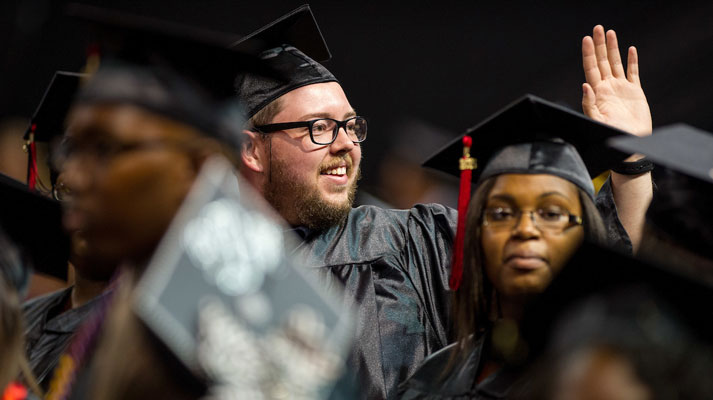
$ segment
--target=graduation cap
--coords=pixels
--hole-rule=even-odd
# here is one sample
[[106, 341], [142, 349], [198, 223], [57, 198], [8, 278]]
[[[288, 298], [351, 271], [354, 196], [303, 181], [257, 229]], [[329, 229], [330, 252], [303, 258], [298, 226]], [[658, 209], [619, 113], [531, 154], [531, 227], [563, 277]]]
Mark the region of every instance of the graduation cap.
[[339, 82], [332, 73], [319, 63], [330, 59], [331, 55], [309, 6], [303, 5], [234, 43], [232, 48], [259, 54], [263, 64], [273, 75], [267, 76], [248, 72], [238, 75], [235, 86], [241, 101], [245, 108], [246, 117], [250, 118], [270, 103], [286, 93], [303, 86], [326, 82]]
[[[45, 142], [51, 144], [58, 138], [64, 135], [65, 127], [64, 123], [82, 78], [89, 77], [85, 74], [63, 71], [56, 71], [53, 76], [44, 94], [31, 119], [24, 137], [28, 152], [28, 185], [30, 189], [34, 189], [36, 184], [38, 175], [37, 168], [37, 154], [35, 142]], [[56, 170], [50, 172], [52, 184], [54, 184], [57, 176]]]
[[[663, 169], [657, 169], [656, 180], [657, 189], [647, 212], [647, 231], [644, 242], [657, 238], [669, 243], [674, 243], [709, 259], [713, 260], [713, 227], [710, 222], [713, 221], [713, 177], [713, 134], [701, 130], [685, 124], [675, 124], [655, 129], [651, 136], [614, 138], [609, 141], [610, 145], [622, 151], [643, 154]], [[666, 243], [657, 243], [660, 247]]]
[[477, 163], [472, 174], [472, 181], [478, 182], [490, 177], [506, 173], [552, 174], [569, 180], [593, 197], [594, 192], [590, 177], [595, 177], [625, 159], [627, 155], [606, 147], [606, 140], [611, 137], [628, 133], [598, 122], [579, 113], [529, 94], [508, 105], [445, 146], [424, 162], [423, 166], [433, 168], [456, 176], [460, 174], [458, 160], [462, 154], [462, 137], [469, 136], [473, 139], [470, 153]]
[[236, 111], [234, 84], [235, 75], [240, 71], [246, 69], [254, 73], [262, 67], [254, 56], [227, 48], [238, 39], [240, 35], [216, 32], [142, 16], [128, 14], [85, 5], [71, 4], [66, 10], [67, 15], [86, 23], [91, 31], [90, 36], [96, 41], [92, 51], [99, 52], [101, 63], [95, 75], [80, 91], [77, 97], [77, 103], [126, 103], [133, 104], [195, 127], [207, 134], [236, 145], [239, 138], [237, 133], [243, 122], [235, 119], [240, 113]]
[[450, 287], [455, 291], [459, 287], [462, 271], [463, 242], [465, 233], [465, 218], [470, 198], [471, 181], [478, 182], [503, 174], [551, 174], [570, 181], [594, 199], [595, 193], [591, 179], [623, 160], [627, 155], [606, 147], [606, 139], [627, 133], [595, 121], [581, 114], [535, 96], [528, 94], [510, 104], [446, 145], [424, 162], [423, 166], [433, 168], [461, 178], [458, 205], [458, 221], [455, 239]]
[[[689, 346], [693, 343], [706, 343], [710, 346], [713, 335], [713, 309], [707, 306], [713, 299], [713, 285], [697, 276], [687, 274], [676, 265], [660, 265], [651, 263], [590, 243], [585, 243], [550, 284], [526, 309], [520, 326], [523, 339], [527, 344], [530, 359], [538, 358], [548, 347], [562, 346], [556, 341], [564, 341], [584, 344], [588, 341], [615, 337], [632, 340], [637, 344], [647, 343], [656, 347], [673, 349], [677, 346]], [[573, 329], [562, 328], [568, 324], [573, 325]]]
[[36, 272], [46, 274], [63, 280], [67, 280], [67, 274], [70, 245], [69, 238], [62, 226], [62, 216], [60, 204], [56, 201], [31, 191], [24, 185], [0, 173], [0, 196], [3, 200], [3, 207], [0, 207], [0, 227], [14, 244], [18, 247], [25, 262], [33, 267]]
[[30, 120], [30, 125], [25, 135], [25, 140], [29, 140], [29, 135], [34, 135], [34, 140], [40, 142], [50, 142], [55, 138], [63, 135], [65, 130], [64, 121], [77, 91], [82, 78], [87, 78], [88, 74], [77, 73], [65, 71], [56, 71], [53, 76], [42, 98]]
[[157, 247], [135, 291], [134, 311], [183, 366], [201, 381], [207, 381], [233, 393], [229, 398], [276, 398], [278, 389], [299, 398], [319, 398], [332, 387], [342, 368], [351, 342], [352, 321], [350, 309], [340, 306], [335, 293], [328, 292], [319, 285], [312, 275], [287, 255], [284, 228], [271, 217], [269, 205], [248, 186], [239, 186], [232, 168], [226, 160], [216, 157], [206, 161], [189, 194]]
[[655, 129], [651, 136], [641, 137], [632, 137], [612, 138], [608, 143], [614, 148], [627, 152], [644, 154], [656, 164], [672, 169], [678, 172], [713, 184], [713, 134], [685, 124], [675, 124]]

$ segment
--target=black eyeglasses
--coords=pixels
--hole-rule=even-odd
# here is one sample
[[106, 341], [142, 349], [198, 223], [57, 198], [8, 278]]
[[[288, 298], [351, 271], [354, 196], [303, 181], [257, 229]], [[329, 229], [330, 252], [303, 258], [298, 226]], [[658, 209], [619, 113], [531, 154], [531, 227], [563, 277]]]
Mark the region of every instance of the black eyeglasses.
[[342, 121], [329, 118], [314, 119], [309, 121], [278, 123], [258, 126], [254, 128], [263, 133], [270, 133], [297, 128], [309, 128], [310, 139], [317, 145], [328, 145], [334, 142], [338, 135], [340, 128], [344, 129], [348, 137], [352, 142], [357, 143], [363, 142], [366, 138], [367, 132], [367, 122], [365, 118], [360, 116], [355, 116]]

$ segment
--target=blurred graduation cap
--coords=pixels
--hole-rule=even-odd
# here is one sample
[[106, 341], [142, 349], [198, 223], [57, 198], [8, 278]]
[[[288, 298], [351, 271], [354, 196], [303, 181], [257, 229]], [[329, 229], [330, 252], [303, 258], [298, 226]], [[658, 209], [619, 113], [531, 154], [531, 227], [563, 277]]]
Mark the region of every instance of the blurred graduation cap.
[[81, 79], [89, 76], [86, 74], [63, 71], [56, 71], [53, 76], [42, 98], [30, 120], [30, 125], [25, 135], [25, 140], [29, 140], [29, 135], [34, 135], [34, 140], [40, 142], [50, 142], [55, 138], [64, 134], [65, 127], [64, 124], [65, 119], [79, 86]]
[[656, 164], [672, 169], [678, 172], [713, 184], [713, 134], [685, 124], [675, 124], [655, 129], [651, 136], [641, 137], [630, 137], [612, 138], [608, 143], [614, 148], [627, 152], [644, 154]]
[[72, 4], [66, 8], [66, 15], [86, 23], [95, 42], [92, 52], [98, 53], [101, 60], [98, 70], [94, 76], [80, 91], [77, 97], [77, 103], [126, 103], [133, 104], [195, 127], [207, 134], [236, 145], [240, 136], [236, 133], [243, 123], [234, 119], [241, 114], [235, 110], [237, 100], [235, 95], [234, 78], [239, 71], [248, 70], [259, 75], [263, 68], [255, 56], [227, 48], [238, 39], [240, 35], [216, 32], [157, 19], [84, 5]]
[[422, 166], [433, 168], [456, 176], [460, 175], [458, 160], [462, 155], [462, 137], [469, 136], [473, 139], [470, 153], [477, 165], [472, 174], [472, 181], [477, 182], [502, 173], [547, 173], [562, 177], [574, 183], [593, 197], [594, 193], [591, 179], [625, 159], [627, 155], [606, 147], [606, 139], [627, 133], [598, 122], [562, 106], [528, 94], [508, 105], [445, 146], [425, 161]]
[[[51, 144], [64, 135], [66, 117], [80, 84], [80, 80], [89, 76], [85, 74], [63, 71], [56, 71], [53, 76], [44, 94], [31, 119], [24, 137], [28, 152], [28, 185], [30, 189], [34, 189], [38, 178], [37, 154], [35, 142], [42, 142]], [[58, 173], [50, 168], [51, 183], [54, 184]]]
[[[614, 313], [631, 322], [631, 329], [636, 325], [650, 337], [656, 337], [664, 341], [659, 346], [673, 346], [672, 341], [665, 339], [671, 330], [678, 329], [690, 333], [698, 339], [710, 344], [713, 337], [713, 309], [706, 306], [713, 301], [713, 285], [698, 276], [689, 274], [675, 265], [654, 264], [628, 256], [598, 245], [585, 243], [562, 270], [526, 310], [521, 325], [523, 337], [529, 349], [531, 358], [539, 356], [555, 337], [560, 336], [557, 331], [565, 319], [591, 319], [586, 325], [590, 327], [599, 325], [603, 329], [602, 321], [591, 321], [600, 318], [607, 318]], [[593, 301], [602, 307], [609, 303], [608, 310], [600, 315], [584, 305]], [[588, 340], [588, 332], [580, 332], [569, 340]], [[592, 315], [581, 311], [589, 309]], [[657, 333], [651, 328], [656, 327]], [[597, 334], [607, 334], [603, 331]]]
[[303, 5], [232, 44], [232, 48], [253, 53], [259, 53], [264, 66], [273, 74], [269, 76], [257, 74], [248, 71], [237, 76], [235, 87], [244, 106], [246, 117], [250, 118], [267, 105], [281, 96], [297, 88], [311, 84], [327, 82], [339, 82], [332, 73], [319, 63], [330, 60], [331, 55], [314, 17], [309, 5]]
[[0, 227], [4, 230], [8, 237], [20, 250], [23, 260], [32, 266], [36, 272], [49, 275], [63, 280], [67, 280], [67, 274], [70, 244], [69, 239], [62, 226], [62, 216], [60, 204], [54, 200], [30, 191], [26, 186], [0, 173], [0, 196], [3, 200], [3, 205], [0, 209]]
[[[656, 187], [653, 199], [646, 213], [647, 224], [642, 249], [650, 245], [660, 249], [665, 246], [675, 245], [686, 249], [713, 262], [713, 207], [713, 134], [701, 130], [685, 124], [675, 124], [655, 129], [651, 136], [614, 138], [609, 141], [610, 145], [623, 151], [643, 154], [661, 168], [657, 168], [655, 177]], [[691, 267], [706, 264], [705, 260], [696, 260], [695, 255], [688, 263]]]
[[331, 389], [344, 366], [344, 360], [351, 341], [351, 310], [341, 306], [335, 293], [324, 291], [307, 271], [287, 256], [283, 227], [267, 213], [269, 206], [249, 187], [238, 186], [234, 171], [224, 159], [214, 158], [206, 161], [192, 189], [157, 248], [137, 287], [133, 309], [154, 334], [195, 377], [229, 391], [235, 398], [276, 398], [279, 390], [298, 398], [319, 398]]

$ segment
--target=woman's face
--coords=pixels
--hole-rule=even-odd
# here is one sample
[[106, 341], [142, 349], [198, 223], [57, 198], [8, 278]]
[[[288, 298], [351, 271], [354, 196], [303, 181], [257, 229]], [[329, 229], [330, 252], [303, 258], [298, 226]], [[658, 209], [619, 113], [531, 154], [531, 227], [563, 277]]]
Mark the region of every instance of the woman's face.
[[[555, 275], [566, 263], [584, 239], [584, 228], [576, 223], [566, 223], [560, 228], [554, 229], [546, 220], [552, 220], [551, 215], [558, 213], [567, 213], [578, 217], [582, 217], [582, 208], [576, 186], [567, 180], [551, 175], [506, 174], [498, 177], [485, 202], [485, 218], [495, 215], [492, 219], [501, 218], [509, 212], [517, 216], [519, 210], [523, 212], [509, 224], [483, 223], [481, 239], [486, 274], [499, 294], [503, 296], [519, 296], [539, 293], [543, 291]], [[541, 214], [537, 215], [529, 212], [539, 210]]]

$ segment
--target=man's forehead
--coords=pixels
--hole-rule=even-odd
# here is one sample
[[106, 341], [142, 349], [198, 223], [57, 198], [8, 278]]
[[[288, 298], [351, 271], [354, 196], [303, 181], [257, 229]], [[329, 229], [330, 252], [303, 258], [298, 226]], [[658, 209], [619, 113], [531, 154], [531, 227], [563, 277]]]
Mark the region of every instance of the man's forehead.
[[288, 117], [294, 120], [302, 120], [306, 117], [317, 118], [343, 118], [355, 115], [355, 110], [350, 104], [341, 86], [335, 82], [330, 82], [326, 83], [320, 83], [304, 86], [287, 93], [280, 98], [281, 105], [281, 109], [275, 118]]

